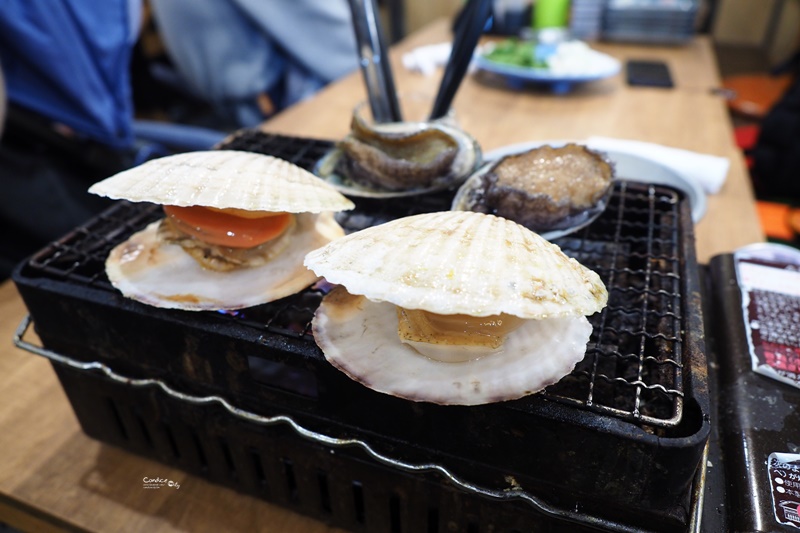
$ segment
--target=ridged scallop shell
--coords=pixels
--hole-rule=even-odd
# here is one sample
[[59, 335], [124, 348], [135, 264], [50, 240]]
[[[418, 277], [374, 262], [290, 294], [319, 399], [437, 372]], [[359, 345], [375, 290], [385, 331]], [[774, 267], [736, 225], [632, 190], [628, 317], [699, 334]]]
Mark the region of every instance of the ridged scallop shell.
[[507, 336], [501, 352], [459, 363], [435, 361], [419, 354], [410, 346], [401, 342], [397, 334], [397, 317], [394, 305], [386, 302], [374, 302], [360, 296], [352, 296], [342, 287], [338, 287], [324, 298], [315, 315], [313, 326], [314, 337], [328, 361], [351, 378], [374, 390], [410, 400], [452, 405], [474, 405], [516, 399], [538, 391], [569, 374], [577, 363], [584, 358], [592, 327], [586, 317], [578, 316], [526, 321], [524, 325]]
[[114, 199], [123, 199], [135, 202], [149, 202], [166, 205], [185, 206], [195, 205], [218, 208], [234, 208], [257, 211], [308, 212], [316, 213], [352, 209], [355, 205], [331, 186], [309, 172], [287, 161], [267, 155], [241, 151], [213, 150], [177, 154], [155, 159], [119, 173], [91, 186], [89, 192]]
[[314, 283], [319, 278], [303, 266], [302, 261], [307, 253], [343, 235], [343, 230], [335, 221], [331, 212], [317, 214], [306, 213], [297, 215], [297, 221], [290, 246], [266, 265], [223, 272], [205, 269], [178, 245], [163, 242], [157, 236], [158, 221], [153, 223], [113, 249], [106, 261], [106, 271], [111, 282], [126, 297], [157, 307], [195, 311], [245, 308], [273, 301], [293, 294]]
[[560, 248], [512, 221], [481, 213], [453, 211], [418, 215], [400, 219], [351, 234], [307, 255], [304, 264], [332, 283], [344, 285], [350, 293], [362, 295], [374, 301], [387, 301], [407, 309], [421, 309], [440, 314], [462, 314], [485, 316], [506, 313], [525, 318], [538, 318], [589, 315], [601, 310], [607, 302], [607, 290], [597, 274], [563, 253]]

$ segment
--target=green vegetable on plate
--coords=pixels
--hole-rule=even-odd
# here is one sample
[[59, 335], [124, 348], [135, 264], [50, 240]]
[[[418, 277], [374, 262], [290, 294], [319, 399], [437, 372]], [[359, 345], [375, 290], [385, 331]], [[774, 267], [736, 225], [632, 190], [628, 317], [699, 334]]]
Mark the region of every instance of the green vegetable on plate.
[[536, 46], [535, 42], [516, 39], [508, 39], [499, 42], [489, 49], [484, 58], [495, 62], [514, 66], [530, 68], [548, 68], [547, 62], [536, 57]]

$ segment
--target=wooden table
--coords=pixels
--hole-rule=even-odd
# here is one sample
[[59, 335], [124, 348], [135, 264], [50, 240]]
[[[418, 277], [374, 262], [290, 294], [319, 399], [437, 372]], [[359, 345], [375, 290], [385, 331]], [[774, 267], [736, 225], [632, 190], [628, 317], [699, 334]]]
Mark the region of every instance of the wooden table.
[[[26, 311], [13, 285], [7, 281], [0, 290], [0, 373], [0, 521], [31, 531], [87, 530], [92, 531], [277, 531], [336, 532], [321, 523], [89, 439], [82, 433], [48, 362], [13, 347], [10, 339]], [[711, 90], [721, 84], [709, 40], [700, 37], [687, 46], [667, 47], [600, 44], [596, 47], [623, 60], [630, 57], [663, 59], [670, 65], [677, 88], [670, 90], [626, 87], [622, 76], [586, 85], [562, 97], [537, 90], [517, 92], [466, 79], [455, 101], [461, 125], [475, 136], [485, 150], [523, 141], [554, 139], [580, 139], [596, 135], [642, 140], [728, 157], [732, 165], [723, 191], [709, 198], [707, 214], [696, 228], [699, 261], [751, 242], [763, 240], [743, 159], [733, 142], [733, 132], [724, 101]], [[266, 131], [320, 138], [338, 138], [346, 133], [351, 107], [365, 95], [359, 73], [324, 89], [318, 96], [283, 113], [263, 125]], [[401, 43], [392, 59], [399, 91], [434, 93], [440, 76], [427, 77], [403, 70], [398, 55], [419, 45], [449, 40], [448, 24], [441, 20]], [[180, 482], [180, 490], [142, 490], [143, 478], [156, 476]]]

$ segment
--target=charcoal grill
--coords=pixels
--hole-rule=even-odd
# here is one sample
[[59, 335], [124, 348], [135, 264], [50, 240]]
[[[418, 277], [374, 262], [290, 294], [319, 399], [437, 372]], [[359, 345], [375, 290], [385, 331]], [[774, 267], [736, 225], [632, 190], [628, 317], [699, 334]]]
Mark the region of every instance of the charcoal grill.
[[[329, 366], [314, 343], [310, 325], [314, 310], [329, 288], [323, 281], [281, 301], [233, 312], [186, 312], [152, 308], [122, 297], [109, 283], [102, 267], [111, 248], [162, 215], [158, 205], [119, 203], [20, 264], [12, 275], [43, 345], [35, 347], [22, 339], [28, 322], [19, 327], [18, 345], [50, 358], [84, 431], [91, 436], [354, 531], [661, 531], [688, 531], [697, 527], [710, 413], [699, 283], [689, 205], [682, 193], [669, 187], [619, 181], [604, 214], [582, 231], [556, 241], [565, 252], [599, 273], [609, 290], [609, 306], [589, 319], [594, 327], [585, 358], [569, 376], [542, 392], [519, 400], [477, 407], [442, 406], [410, 402], [368, 390]], [[272, 154], [309, 169], [333, 146], [331, 141], [272, 135], [249, 129], [228, 140], [225, 148]], [[454, 190], [433, 195], [387, 202], [357, 198], [355, 210], [338, 216], [346, 232], [409, 214], [448, 209]]]

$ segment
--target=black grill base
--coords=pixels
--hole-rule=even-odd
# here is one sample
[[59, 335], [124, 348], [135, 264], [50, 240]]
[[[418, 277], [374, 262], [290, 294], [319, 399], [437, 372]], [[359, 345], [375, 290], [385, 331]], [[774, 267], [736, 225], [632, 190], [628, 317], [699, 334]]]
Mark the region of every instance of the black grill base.
[[[100, 374], [78, 371], [54, 362], [54, 368], [84, 432], [90, 437], [303, 514], [337, 527], [356, 532], [421, 532], [471, 531], [579, 533], [599, 531], [595, 527], [545, 515], [525, 502], [496, 500], [458, 490], [441, 475], [434, 473], [409, 473], [379, 464], [359, 449], [349, 448], [332, 450], [328, 447], [301, 439], [286, 425], [262, 426], [237, 419], [218, 406], [197, 406], [170, 397], [155, 387], [136, 389], [119, 384]], [[603, 519], [642, 524], [642, 531], [683, 531], [676, 521], [653, 523], [651, 517], [631, 509], [618, 513], [607, 513]], [[582, 512], [599, 512], [600, 508], [576, 503]], [[564, 505], [568, 502], [555, 500], [556, 504]]]

